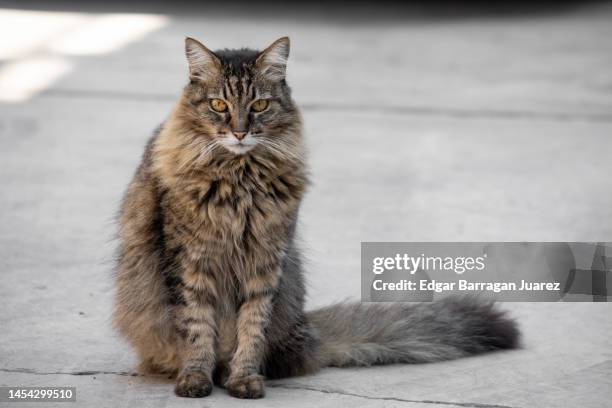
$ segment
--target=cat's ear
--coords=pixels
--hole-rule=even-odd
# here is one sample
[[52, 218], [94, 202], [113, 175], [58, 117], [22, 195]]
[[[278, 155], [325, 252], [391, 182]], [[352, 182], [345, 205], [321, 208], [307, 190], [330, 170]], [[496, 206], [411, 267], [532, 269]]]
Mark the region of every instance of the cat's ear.
[[290, 41], [288, 37], [281, 37], [260, 53], [256, 61], [256, 65], [262, 75], [272, 81], [279, 81], [285, 78], [286, 72], [286, 67], [290, 49]]
[[218, 57], [211, 51], [198, 41], [188, 36], [185, 41], [185, 50], [191, 79], [200, 80], [206, 82], [220, 75], [221, 71], [221, 63]]

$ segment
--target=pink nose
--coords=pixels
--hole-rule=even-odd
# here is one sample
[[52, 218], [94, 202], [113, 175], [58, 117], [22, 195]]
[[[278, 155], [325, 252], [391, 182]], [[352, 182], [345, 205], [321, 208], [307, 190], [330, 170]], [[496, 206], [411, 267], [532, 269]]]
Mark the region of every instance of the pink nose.
[[248, 132], [238, 132], [232, 131], [233, 135], [239, 140], [243, 140], [247, 133]]

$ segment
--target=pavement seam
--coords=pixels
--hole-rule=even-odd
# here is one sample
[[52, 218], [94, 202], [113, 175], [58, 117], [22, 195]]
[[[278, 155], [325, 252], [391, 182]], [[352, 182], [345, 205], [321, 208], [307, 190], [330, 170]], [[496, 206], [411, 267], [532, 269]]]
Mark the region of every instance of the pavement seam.
[[376, 397], [353, 393], [335, 389], [322, 389], [301, 385], [279, 384], [267, 384], [267, 388], [275, 388], [290, 389], [310, 391], [328, 394], [335, 394], [360, 398], [371, 400], [398, 401], [397, 402], [430, 404], [445, 405], [469, 408], [519, 408], [505, 405], [476, 403], [472, 402], [459, 402], [430, 400], [420, 400], [406, 399], [394, 397]]

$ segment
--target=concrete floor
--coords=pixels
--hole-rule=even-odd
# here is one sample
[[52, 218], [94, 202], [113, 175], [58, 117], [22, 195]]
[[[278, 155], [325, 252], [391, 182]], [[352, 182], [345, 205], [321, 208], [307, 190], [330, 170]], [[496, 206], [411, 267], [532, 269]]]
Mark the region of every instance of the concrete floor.
[[[262, 46], [287, 33], [293, 41], [288, 75], [297, 101], [303, 106], [314, 183], [303, 206], [300, 231], [309, 262], [309, 308], [360, 294], [360, 241], [611, 241], [612, 193], [610, 189], [612, 129], [612, 7], [598, 3], [555, 11], [502, 16], [485, 14], [436, 17], [417, 13], [414, 18], [330, 18], [250, 16], [238, 13], [226, 17], [181, 9], [161, 16], [156, 27], [96, 56], [49, 46], [57, 37], [49, 36], [28, 54], [13, 54], [0, 60], [0, 84], [9, 64], [38, 55], [58, 57], [69, 67], [64, 74], [22, 102], [0, 102], [0, 295], [4, 312], [0, 314], [0, 386], [77, 386], [77, 406], [218, 407], [229, 406], [302, 407], [599, 407], [612, 405], [612, 321], [607, 303], [506, 303], [524, 331], [524, 349], [437, 364], [356, 369], [327, 369], [314, 376], [270, 382], [267, 399], [247, 402], [232, 399], [219, 389], [202, 401], [175, 398], [171, 381], [130, 376], [135, 356], [110, 328], [114, 216], [122, 193], [137, 164], [146, 139], [171, 108], [185, 80], [186, 67], [182, 53], [184, 35], [195, 36], [211, 47]], [[97, 18], [91, 14], [68, 14], [68, 18]], [[14, 27], [20, 32], [43, 24]], [[59, 15], [42, 13], [42, 22]], [[20, 38], [17, 32], [2, 38]]]

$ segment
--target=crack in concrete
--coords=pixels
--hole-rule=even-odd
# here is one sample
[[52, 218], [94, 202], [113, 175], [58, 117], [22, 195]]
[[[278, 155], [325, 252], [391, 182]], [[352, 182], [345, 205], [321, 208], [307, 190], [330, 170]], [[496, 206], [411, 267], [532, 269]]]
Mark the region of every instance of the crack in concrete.
[[[391, 105], [379, 107], [356, 104], [310, 104], [306, 103], [299, 106], [305, 111], [322, 112], [330, 111], [367, 112], [383, 114], [398, 114], [418, 116], [433, 116], [463, 119], [491, 119], [520, 120], [573, 121], [600, 122], [607, 123], [612, 122], [612, 114], [602, 113], [545, 112], [539, 111], [492, 109], [472, 109], [445, 107], [423, 106], [407, 106]], [[79, 97], [97, 99], [118, 99], [142, 102], [147, 101], [173, 101], [178, 98], [178, 94], [126, 92], [122, 91], [62, 89], [49, 89], [42, 93], [41, 96], [74, 97]]]
[[31, 369], [22, 368], [8, 369], [0, 368], [0, 372], [17, 373], [29, 374], [38, 375], [66, 375], [81, 376], [104, 375], [134, 376], [138, 376], [138, 373], [124, 372], [105, 371], [99, 370], [90, 370], [67, 372], [58, 371], [54, 372], [42, 372]]
[[455, 406], [455, 407], [476, 408], [519, 408], [504, 405], [476, 403], [472, 402], [459, 402], [430, 400], [420, 400], [406, 399], [394, 397], [376, 397], [353, 393], [335, 389], [321, 389], [302, 385], [280, 384], [267, 384], [267, 387], [272, 388], [276, 388], [302, 390], [330, 394], [334, 394], [354, 397], [372, 400], [393, 401], [411, 403], [433, 404]]

